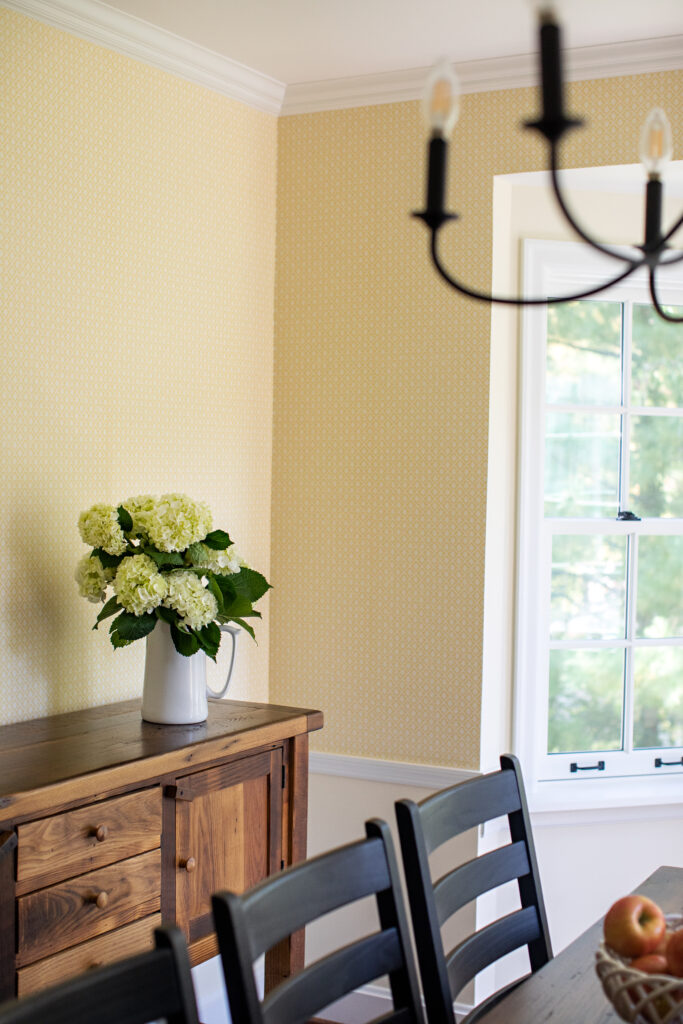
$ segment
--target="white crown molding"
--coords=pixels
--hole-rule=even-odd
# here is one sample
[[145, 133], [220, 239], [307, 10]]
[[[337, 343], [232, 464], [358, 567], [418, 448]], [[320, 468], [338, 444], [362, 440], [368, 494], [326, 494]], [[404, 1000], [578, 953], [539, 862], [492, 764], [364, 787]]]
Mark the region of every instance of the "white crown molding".
[[309, 771], [316, 774], [331, 775], [376, 782], [420, 787], [431, 790], [436, 790], [456, 784], [478, 776], [480, 772], [446, 767], [380, 760], [369, 758], [312, 751], [309, 755]]
[[[287, 86], [282, 111], [283, 115], [306, 113], [420, 99], [429, 68], [297, 84]], [[683, 35], [670, 37], [580, 48], [566, 51], [565, 59], [567, 80], [582, 80], [675, 70], [683, 68]], [[536, 55], [528, 54], [503, 58], [463, 62], [456, 66], [463, 94], [533, 86], [537, 83]]]
[[283, 83], [132, 16], [123, 13], [97, 0], [1, 0], [1, 5], [75, 35], [156, 67], [267, 113], [278, 115], [281, 110], [285, 87]]
[[[267, 113], [288, 115], [420, 99], [428, 69], [422, 68], [386, 73], [288, 85], [113, 8], [100, 0], [0, 0], [0, 6], [4, 6], [208, 88]], [[566, 76], [569, 81], [683, 69], [683, 35], [670, 37], [572, 49], [566, 52]], [[457, 66], [464, 93], [480, 92], [531, 86], [536, 83], [536, 56], [529, 54], [503, 58], [463, 62]]]

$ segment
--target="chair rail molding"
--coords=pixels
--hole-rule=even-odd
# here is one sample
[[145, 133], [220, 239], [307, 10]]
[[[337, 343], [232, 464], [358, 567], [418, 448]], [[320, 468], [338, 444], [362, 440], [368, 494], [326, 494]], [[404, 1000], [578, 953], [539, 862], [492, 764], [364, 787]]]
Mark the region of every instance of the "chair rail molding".
[[309, 754], [309, 772], [321, 775], [331, 775], [376, 782], [421, 787], [435, 790], [448, 787], [480, 775], [478, 771], [439, 766], [382, 760], [364, 757], [312, 751]]
[[285, 87], [281, 82], [142, 20], [117, 10], [98, 0], [0, 0], [0, 5], [102, 46], [170, 73], [257, 109], [277, 116], [281, 110]]

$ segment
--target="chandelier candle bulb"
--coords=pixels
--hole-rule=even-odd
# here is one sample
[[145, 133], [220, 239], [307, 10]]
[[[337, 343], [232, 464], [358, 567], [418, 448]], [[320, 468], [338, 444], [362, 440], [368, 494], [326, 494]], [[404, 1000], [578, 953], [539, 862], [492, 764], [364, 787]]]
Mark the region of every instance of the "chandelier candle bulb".
[[654, 108], [649, 114], [643, 126], [640, 139], [639, 154], [646, 171], [650, 177], [659, 177], [671, 158], [673, 149], [671, 126], [666, 113], [660, 108]]

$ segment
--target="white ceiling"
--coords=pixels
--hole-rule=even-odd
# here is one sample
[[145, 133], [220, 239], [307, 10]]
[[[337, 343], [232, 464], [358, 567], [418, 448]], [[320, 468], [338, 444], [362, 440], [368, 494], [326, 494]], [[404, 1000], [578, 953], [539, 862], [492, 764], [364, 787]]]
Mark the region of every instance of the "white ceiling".
[[[427, 67], [444, 54], [457, 62], [533, 53], [536, 48], [533, 0], [110, 0], [107, 5], [289, 85]], [[560, 7], [566, 48], [663, 38], [683, 33], [683, 0], [566, 0]]]

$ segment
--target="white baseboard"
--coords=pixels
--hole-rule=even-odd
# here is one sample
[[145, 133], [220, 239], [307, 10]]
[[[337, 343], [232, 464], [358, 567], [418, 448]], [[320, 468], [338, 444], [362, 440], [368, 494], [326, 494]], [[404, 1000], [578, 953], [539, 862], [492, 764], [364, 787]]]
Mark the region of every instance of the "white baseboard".
[[438, 790], [465, 781], [478, 775], [477, 771], [430, 765], [424, 765], [312, 751], [309, 756], [309, 771], [314, 774], [338, 776], [392, 784], [420, 787], [431, 790]]
[[[385, 987], [374, 984], [369, 984], [343, 998], [325, 1009], [321, 1015], [325, 1020], [331, 1021], [335, 1024], [357, 1024], [357, 1022], [371, 1020], [382, 1016], [392, 1011], [392, 1003], [389, 990]], [[471, 1005], [456, 1003], [454, 1009], [456, 1020], [460, 1020], [473, 1009]]]

